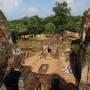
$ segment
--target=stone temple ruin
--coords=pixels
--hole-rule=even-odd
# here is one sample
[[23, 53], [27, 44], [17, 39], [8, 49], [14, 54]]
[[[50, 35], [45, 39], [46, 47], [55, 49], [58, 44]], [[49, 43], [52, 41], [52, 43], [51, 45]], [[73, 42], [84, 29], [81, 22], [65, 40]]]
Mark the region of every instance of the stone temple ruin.
[[11, 71], [10, 67], [11, 68], [14, 68], [16, 63], [15, 60], [16, 55], [15, 54], [15, 47], [12, 40], [12, 36], [9, 29], [8, 23], [6, 18], [2, 12], [1, 10], [0, 13], [0, 90], [5, 90], [3, 84], [5, 83], [5, 79], [7, 76]]
[[[86, 61], [88, 61], [86, 57], [88, 55], [89, 57], [89, 53], [86, 52], [89, 50], [89, 15], [90, 10], [88, 10], [87, 12], [86, 10], [82, 23], [81, 28], [81, 32], [76, 35], [74, 32], [71, 33], [74, 33], [71, 37], [71, 35], [67, 35], [67, 38], [63, 37], [62, 41], [59, 41], [58, 39], [58, 44], [56, 44], [54, 48], [53, 44], [44, 45], [41, 53], [37, 53], [36, 55], [32, 57], [28, 57], [25, 61], [25, 63], [24, 65], [29, 67], [31, 68], [30, 71], [31, 72], [30, 74], [31, 78], [24, 78], [24, 81], [29, 81], [25, 85], [25, 89], [28, 90], [47, 90], [82, 90], [88, 90], [90, 89], [89, 84], [89, 79], [90, 81], [89, 74], [89, 63]], [[54, 40], [50, 40], [48, 41], [52, 41]], [[27, 76], [28, 77], [29, 73]], [[27, 82], [23, 82], [25, 83]], [[78, 37], [75, 37], [76, 36]]]
[[[23, 58], [25, 59], [22, 67], [22, 63], [19, 63], [22, 68], [18, 68], [18, 70], [15, 66], [15, 70], [20, 72], [21, 72], [21, 76], [19, 82], [19, 90], [79, 90], [79, 86], [80, 88], [80, 90], [89, 90], [88, 84], [84, 83], [82, 83], [83, 79], [82, 76], [87, 77], [87, 75], [82, 75], [81, 73], [84, 67], [87, 63], [88, 62], [84, 62], [87, 50], [89, 50], [89, 12], [90, 10], [89, 10], [85, 12], [85, 15], [83, 19], [82, 26], [82, 31], [79, 33], [71, 32], [67, 32], [67, 36], [62, 36], [58, 35], [58, 40], [55, 36], [53, 37], [48, 37], [45, 41], [42, 41], [43, 48], [33, 56], [31, 57]], [[13, 52], [14, 52], [14, 46], [11, 39], [11, 35], [10, 35], [6, 19], [4, 16], [5, 15], [1, 14], [0, 19], [0, 69], [1, 73], [0, 74], [0, 83], [1, 85], [5, 77], [7, 77], [6, 71], [7, 73], [8, 69], [7, 67], [13, 67], [17, 64], [14, 62], [15, 56]], [[4, 19], [1, 17], [2, 15], [5, 19]], [[84, 81], [86, 81], [87, 82], [86, 78]], [[88, 20], [87, 18], [88, 16]]]
[[[80, 54], [81, 56], [80, 49], [81, 51], [80, 38], [80, 34], [76, 33], [77, 35], [77, 37], [74, 37], [75, 32], [70, 32], [73, 33], [73, 36], [69, 35], [66, 36], [68, 37], [63, 36], [59, 36], [58, 43], [57, 40], [52, 40], [53, 39], [52, 37], [48, 38], [44, 43], [43, 41], [43, 48], [37, 53], [34, 56], [26, 58], [24, 61], [24, 69], [25, 67], [29, 68], [28, 73], [29, 74], [24, 74], [27, 72], [24, 72], [25, 68], [23, 71], [22, 75], [22, 79], [24, 82], [25, 90], [57, 90], [78, 90], [79, 85], [81, 76], [81, 59]], [[55, 37], [53, 38], [55, 39]], [[48, 43], [45, 43], [46, 42]]]
[[7, 65], [8, 67], [8, 62], [12, 57], [12, 47], [11, 49], [12, 46], [11, 41], [10, 34], [8, 30], [10, 30], [8, 28], [7, 21], [5, 17], [1, 11], [0, 12], [0, 84], [3, 79], [3, 76], [5, 72]]
[[85, 11], [82, 22], [82, 29], [83, 29], [81, 33], [82, 42], [83, 42], [82, 48], [84, 48], [82, 50], [83, 54], [82, 52], [83, 56], [82, 60], [84, 61], [84, 66], [86, 63], [86, 67], [85, 65], [82, 70], [82, 74], [81, 83], [80, 82], [81, 87], [80, 90], [89, 90], [90, 88], [90, 9], [89, 9]]

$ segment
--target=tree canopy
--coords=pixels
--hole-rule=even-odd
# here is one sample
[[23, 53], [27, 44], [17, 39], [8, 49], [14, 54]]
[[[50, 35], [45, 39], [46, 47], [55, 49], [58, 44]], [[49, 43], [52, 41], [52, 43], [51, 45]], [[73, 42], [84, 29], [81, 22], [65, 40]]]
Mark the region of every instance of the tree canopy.
[[56, 3], [52, 9], [54, 13], [53, 15], [45, 17], [44, 18], [40, 17], [37, 15], [30, 17], [25, 17], [21, 19], [17, 20], [9, 21], [9, 25], [11, 30], [12, 31], [16, 33], [17, 37], [21, 34], [30, 34], [34, 35], [42, 33], [53, 34], [57, 33], [60, 34], [65, 34], [64, 32], [68, 30], [69, 31], [76, 31], [74, 32], [78, 31], [76, 32], [80, 31], [81, 20], [81, 16], [72, 16], [71, 13], [71, 9], [68, 5], [67, 2], [63, 1], [64, 2], [56, 2]]

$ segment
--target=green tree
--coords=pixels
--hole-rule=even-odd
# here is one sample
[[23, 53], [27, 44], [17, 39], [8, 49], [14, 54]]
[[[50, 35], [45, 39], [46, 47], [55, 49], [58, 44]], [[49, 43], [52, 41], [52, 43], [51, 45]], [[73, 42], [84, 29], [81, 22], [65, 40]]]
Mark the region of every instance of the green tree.
[[80, 31], [81, 21], [82, 20], [81, 16], [71, 16], [69, 17], [68, 17], [67, 30], [71, 31], [78, 32]]
[[55, 21], [55, 16], [53, 15], [49, 16], [48, 16], [44, 18], [43, 22], [44, 24], [51, 23], [51, 22], [54, 23]]
[[[68, 16], [70, 16], [70, 7], [69, 9], [68, 5], [66, 1], [62, 1], [64, 2], [59, 3], [61, 2], [56, 2], [55, 7], [53, 7], [53, 11], [55, 12], [55, 19], [56, 29], [56, 33], [60, 33], [64, 32], [64, 30], [66, 26], [65, 25], [67, 24], [68, 20]], [[60, 30], [62, 31], [59, 31]]]
[[28, 24], [27, 28], [28, 26], [28, 32], [31, 34], [35, 35], [43, 31], [43, 27], [41, 18], [39, 18], [38, 16], [34, 16], [30, 18]]
[[53, 11], [55, 12], [55, 15], [61, 17], [62, 16], [63, 17], [67, 16], [66, 17], [70, 15], [70, 10], [71, 10], [68, 6], [67, 2], [65, 1], [61, 2], [60, 4], [60, 2], [56, 2], [55, 7], [53, 7]]
[[45, 32], [49, 34], [54, 34], [55, 30], [55, 25], [52, 23], [49, 23], [45, 24]]

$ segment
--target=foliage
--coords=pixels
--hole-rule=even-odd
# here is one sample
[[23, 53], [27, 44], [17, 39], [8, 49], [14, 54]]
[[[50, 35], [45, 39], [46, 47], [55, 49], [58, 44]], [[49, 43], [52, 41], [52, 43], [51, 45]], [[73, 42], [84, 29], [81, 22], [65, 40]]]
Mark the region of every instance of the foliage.
[[49, 34], [53, 34], [55, 31], [55, 25], [52, 23], [49, 23], [45, 24], [45, 31]]
[[71, 16], [69, 17], [68, 17], [67, 30], [71, 31], [75, 31], [76, 32], [80, 31], [81, 21], [81, 16]]
[[61, 2], [56, 2], [56, 4], [54, 8], [53, 9], [54, 13], [55, 11], [56, 16], [60, 16], [58, 17], [62, 16], [60, 17], [65, 17], [70, 15], [70, 7], [69, 9], [68, 5], [66, 1], [62, 1], [64, 2], [59, 3]]
[[55, 7], [54, 5], [53, 10], [55, 14], [50, 16], [48, 16], [44, 18], [42, 18], [36, 15], [31, 17], [25, 17], [18, 20], [9, 21], [10, 30], [15, 33], [16, 37], [19, 38], [21, 34], [22, 35], [23, 33], [23, 35], [26, 34], [32, 34], [34, 36], [41, 33], [54, 34], [54, 33], [65, 34], [65, 32], [66, 30], [71, 31], [76, 31], [74, 32], [78, 31], [76, 32], [80, 31], [81, 20], [81, 16], [74, 16], [70, 15], [71, 11], [70, 13], [71, 9], [68, 6], [67, 2], [63, 1], [64, 2], [59, 3], [61, 2], [56, 2]]
[[53, 9], [54, 13], [55, 11], [56, 23], [56, 33], [63, 33], [66, 28], [66, 25], [68, 21], [68, 16], [70, 16], [70, 8], [68, 6], [67, 2], [64, 1], [60, 3], [61, 2], [58, 2], [56, 3], [54, 8]]
[[37, 16], [34, 16], [30, 18], [28, 24], [27, 23], [28, 32], [31, 34], [37, 34], [43, 31], [42, 20], [42, 19]]

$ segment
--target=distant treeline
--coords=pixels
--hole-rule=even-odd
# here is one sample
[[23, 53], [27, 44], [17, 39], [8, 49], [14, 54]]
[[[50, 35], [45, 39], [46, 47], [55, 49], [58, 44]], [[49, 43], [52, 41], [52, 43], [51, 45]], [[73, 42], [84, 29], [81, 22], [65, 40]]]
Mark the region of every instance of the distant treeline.
[[48, 16], [44, 18], [42, 18], [36, 15], [31, 17], [25, 17], [21, 19], [17, 20], [9, 21], [9, 25], [12, 32], [13, 32], [17, 35], [26, 34], [32, 34], [36, 35], [41, 33], [52, 34], [58, 33], [59, 34], [65, 34], [66, 29], [67, 30], [69, 31], [73, 31], [77, 32], [81, 30], [80, 29], [82, 18], [81, 16], [72, 16], [71, 13], [71, 8], [69, 8], [67, 2], [63, 1], [64, 2], [59, 3], [61, 2], [56, 2], [55, 7], [54, 5], [53, 10], [54, 14], [50, 16]]

